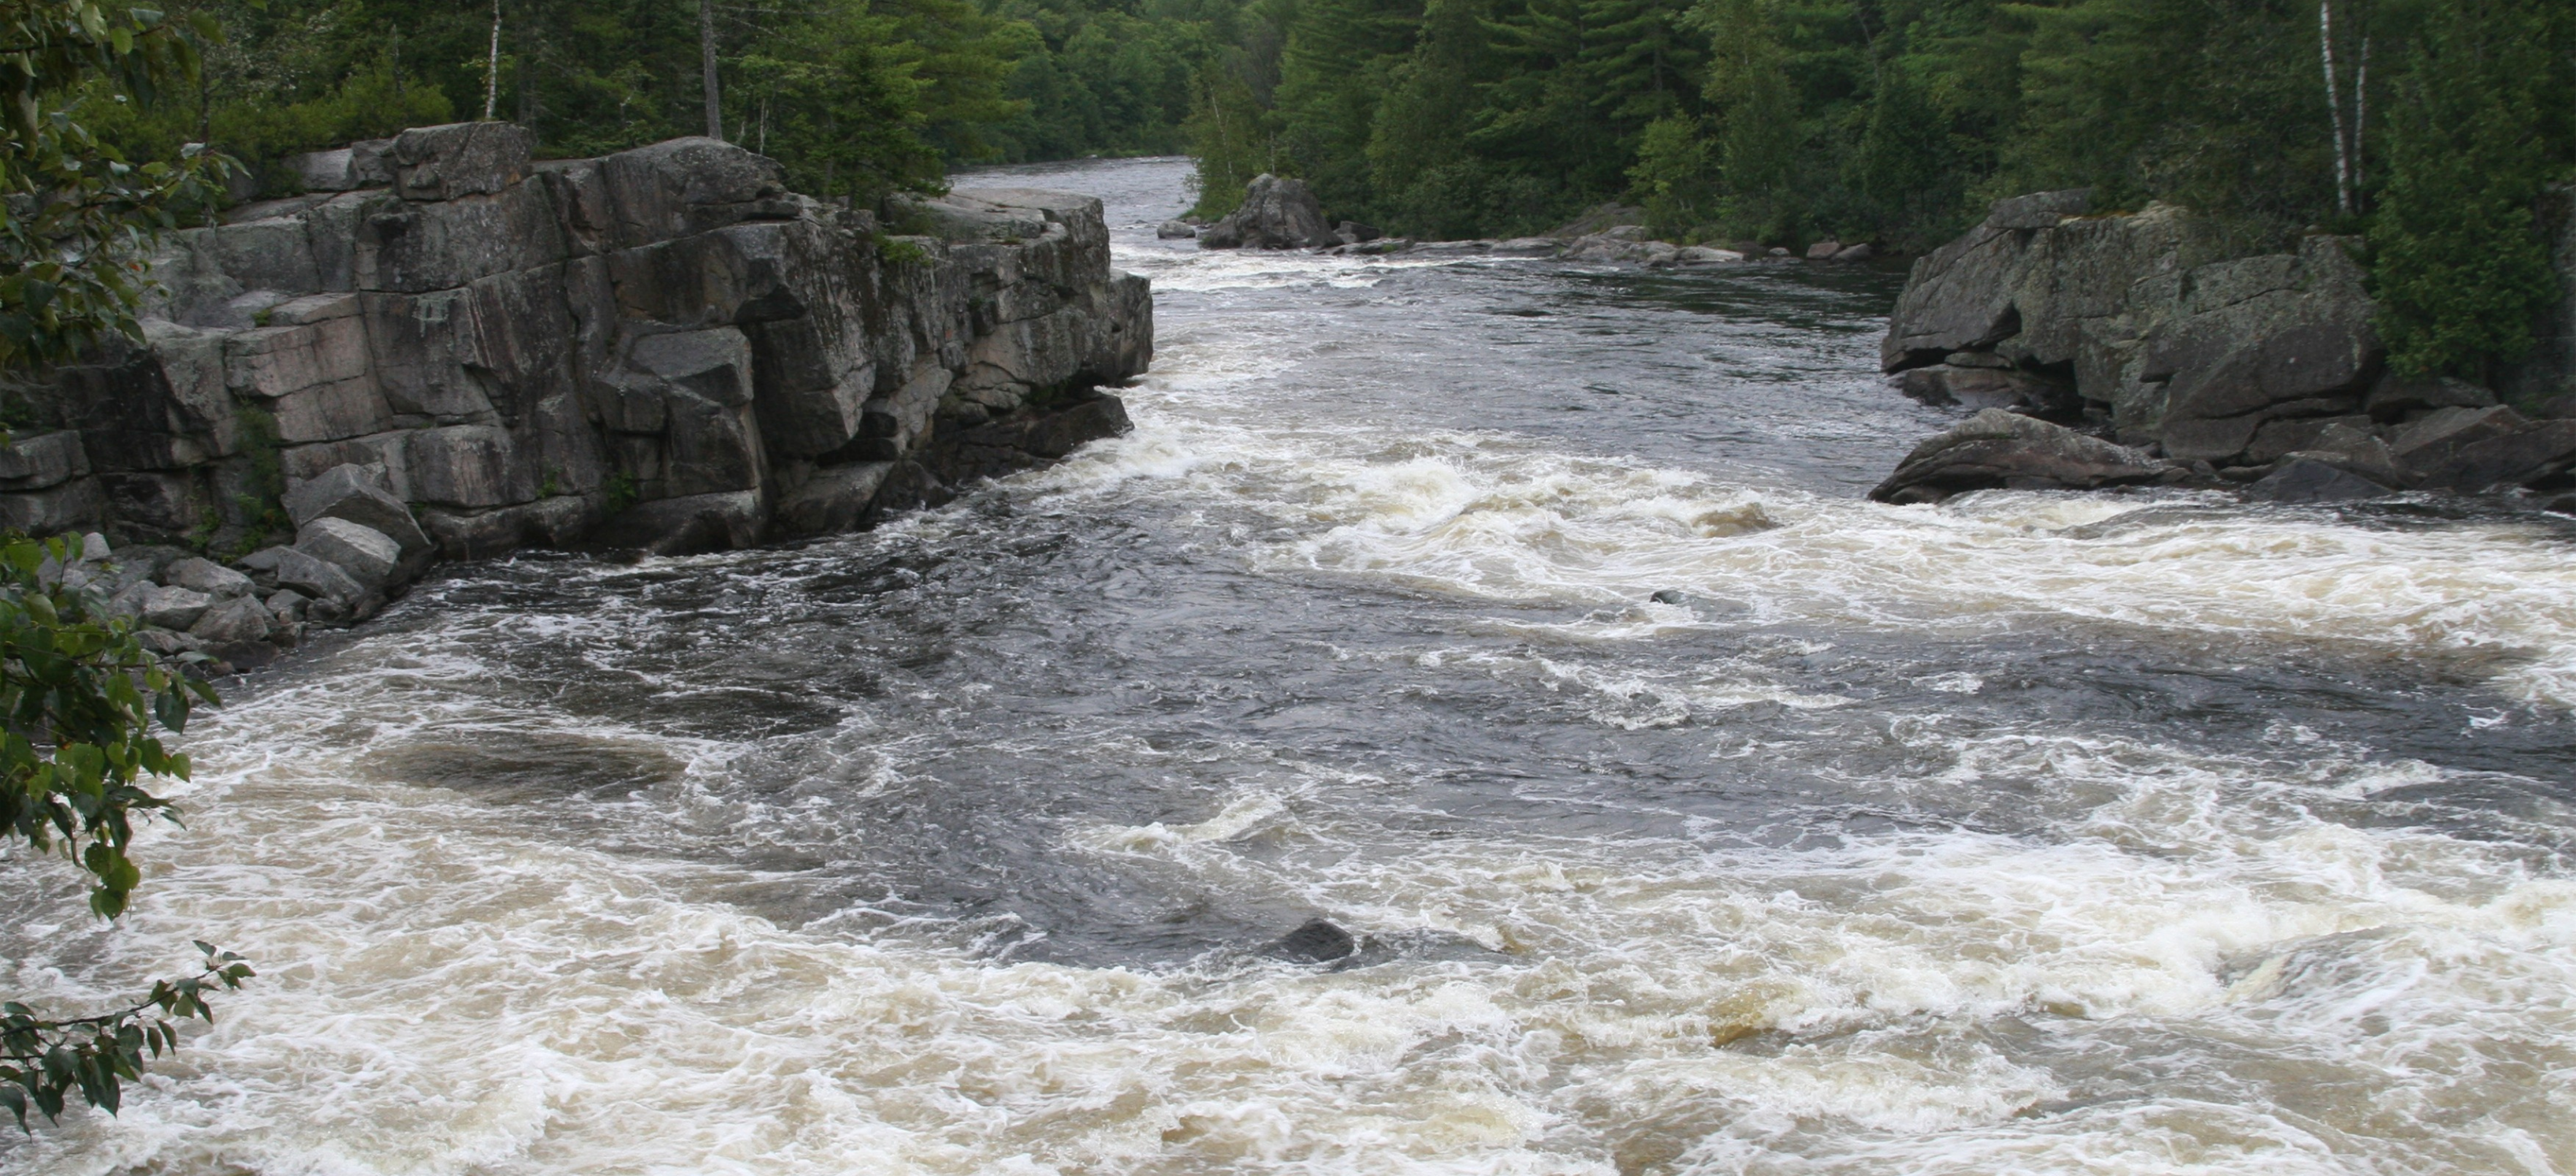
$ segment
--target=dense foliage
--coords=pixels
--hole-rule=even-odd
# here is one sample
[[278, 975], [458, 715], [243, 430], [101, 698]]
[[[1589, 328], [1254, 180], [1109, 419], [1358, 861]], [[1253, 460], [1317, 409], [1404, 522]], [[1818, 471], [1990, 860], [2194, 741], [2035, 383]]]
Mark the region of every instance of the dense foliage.
[[[192, 147], [138, 165], [90, 132], [87, 119], [160, 104], [196, 79], [200, 47], [221, 43], [212, 23], [88, 0], [0, 0], [0, 81], [8, 90], [0, 138], [0, 377], [17, 378], [136, 331], [134, 313], [143, 292], [142, 251], [179, 216], [202, 207], [225, 171], [221, 159]], [[137, 818], [170, 811], [145, 785], [154, 777], [186, 778], [190, 765], [151, 734], [154, 725], [181, 731], [194, 700], [215, 698], [206, 684], [187, 678], [140, 645], [129, 619], [111, 618], [74, 541], [39, 541], [0, 536], [0, 844], [65, 857], [87, 876], [91, 912], [109, 920], [123, 914], [142, 875], [128, 853]], [[113, 1113], [124, 1081], [138, 1078], [147, 1059], [177, 1047], [172, 1018], [211, 1018], [204, 996], [213, 986], [236, 987], [251, 971], [238, 958], [201, 944], [206, 959], [194, 976], [163, 981], [125, 1007], [78, 1015], [49, 1014], [17, 1000], [0, 1000], [0, 1102], [24, 1129], [29, 1111], [58, 1117], [71, 1096]]]
[[1305, 177], [1334, 213], [1412, 235], [1509, 235], [1543, 230], [1602, 200], [1633, 201], [1666, 237], [1798, 245], [1828, 237], [1923, 249], [1966, 229], [1993, 197], [2090, 185], [2102, 206], [2135, 208], [2159, 199], [2210, 213], [2241, 249], [2271, 248], [2312, 227], [2368, 235], [2398, 363], [2472, 374], [2527, 347], [2533, 314], [2551, 298], [2540, 193], [2576, 169], [2576, 6], [2561, 0], [1407, 0], [1255, 0], [1235, 20], [1235, 41], [1196, 76], [1193, 150], [1202, 158], [1203, 214], [1226, 212], [1247, 175], [1271, 169]]

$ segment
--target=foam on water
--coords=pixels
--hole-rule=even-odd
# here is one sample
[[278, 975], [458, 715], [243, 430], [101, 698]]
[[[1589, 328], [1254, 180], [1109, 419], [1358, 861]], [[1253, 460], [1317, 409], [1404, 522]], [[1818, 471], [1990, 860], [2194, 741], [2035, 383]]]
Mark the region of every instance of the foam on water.
[[[2576, 700], [2576, 598], [2561, 533], [2528, 521], [2391, 522], [2182, 499], [1987, 493], [1938, 508], [1884, 508], [1756, 471], [1674, 463], [1435, 418], [1325, 378], [1331, 341], [1255, 333], [1256, 309], [1303, 315], [1314, 297], [1378, 297], [1358, 262], [1191, 256], [1124, 234], [1121, 253], [1174, 270], [1157, 372], [1129, 395], [1137, 432], [968, 503], [807, 551], [595, 566], [503, 564], [430, 588], [376, 629], [315, 651], [191, 731], [190, 828], [147, 833], [141, 904], [116, 930], [89, 925], [60, 866], [8, 866], [33, 897], [0, 914], [9, 992], [101, 1006], [213, 939], [258, 961], [262, 977], [107, 1118], [85, 1113], [0, 1147], [0, 1173], [457, 1173], [2520, 1173], [2576, 1171], [2576, 889], [2558, 847], [2575, 819], [2547, 781], [2387, 752], [2360, 723], [2323, 735], [2286, 716], [2251, 737], [1993, 709], [2017, 676], [1957, 650], [2221, 640], [2255, 665], [2305, 650], [2339, 667], [2434, 661], [2466, 668], [2499, 733], [2528, 729]], [[1363, 937], [1349, 967], [1280, 963], [1245, 940], [1091, 966], [1014, 955], [1011, 909], [936, 910], [913, 883], [850, 896], [848, 879], [911, 852], [900, 805], [982, 792], [970, 837], [1033, 842], [1010, 870], [1114, 879], [1121, 892], [1325, 915]], [[1310, 634], [1314, 672], [1401, 696], [1494, 698], [1537, 735], [1382, 754], [1392, 711], [1190, 710], [1185, 739], [1149, 721], [1174, 691], [1243, 689], [1177, 661], [1178, 631], [1061, 636], [985, 608], [991, 598], [1151, 600], [1156, 575], [1258, 586], [1252, 613], [1327, 600], [1350, 628]], [[958, 772], [960, 747], [1035, 777], [1116, 761], [1142, 780], [1199, 781], [1158, 806]], [[900, 665], [920, 633], [1038, 668], [961, 684], [926, 675], [831, 686], [825, 670]], [[762, 625], [808, 648], [812, 718], [766, 715]], [[1177, 624], [1254, 633], [1225, 655], [1268, 667], [1264, 636], [1209, 588]], [[1020, 579], [923, 596], [948, 554]], [[1099, 175], [1171, 188], [1171, 165], [1113, 163]], [[1059, 558], [1055, 520], [1109, 520]], [[1579, 773], [1542, 771], [1552, 737], [1578, 748]], [[2481, 788], [2521, 806], [2423, 808]]]

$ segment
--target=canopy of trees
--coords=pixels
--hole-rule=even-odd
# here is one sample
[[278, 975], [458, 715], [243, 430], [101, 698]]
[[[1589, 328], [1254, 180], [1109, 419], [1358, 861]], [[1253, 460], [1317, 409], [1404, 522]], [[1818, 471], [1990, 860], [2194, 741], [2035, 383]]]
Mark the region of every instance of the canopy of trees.
[[2470, 372], [2526, 347], [2533, 312], [2551, 298], [2539, 195], [2576, 165], [2576, 3], [2536, 0], [1251, 0], [1224, 28], [1232, 40], [1193, 77], [1193, 150], [1202, 158], [1203, 213], [1224, 213], [1250, 175], [1269, 169], [1305, 177], [1333, 213], [1415, 236], [1511, 235], [1545, 229], [1604, 199], [1639, 202], [1663, 236], [1798, 245], [1824, 236], [1924, 249], [1967, 228], [1993, 197], [2090, 185], [2104, 208], [2179, 202], [2215, 217], [2242, 250], [2272, 248], [2313, 227], [2369, 236], [2392, 348], [2404, 366]]

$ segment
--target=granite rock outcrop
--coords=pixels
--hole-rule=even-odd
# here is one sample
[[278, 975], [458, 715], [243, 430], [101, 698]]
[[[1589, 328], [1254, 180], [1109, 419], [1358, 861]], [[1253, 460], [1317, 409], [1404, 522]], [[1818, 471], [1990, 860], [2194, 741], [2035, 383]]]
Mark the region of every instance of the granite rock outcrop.
[[43, 534], [95, 529], [119, 541], [238, 550], [293, 533], [281, 550], [400, 582], [359, 529], [393, 545], [392, 564], [487, 555], [522, 545], [606, 545], [667, 554], [859, 526], [891, 502], [940, 501], [960, 478], [1047, 459], [1126, 420], [1107, 388], [1144, 370], [1152, 355], [1151, 298], [1144, 278], [1113, 272], [1098, 200], [1031, 190], [964, 191], [859, 211], [789, 192], [774, 161], [714, 139], [684, 138], [591, 160], [533, 161], [525, 132], [504, 123], [428, 127], [295, 161], [309, 194], [236, 209], [221, 224], [172, 234], [153, 264], [162, 292], [144, 313], [144, 340], [66, 370], [16, 408], [32, 421], [0, 455], [0, 523]]

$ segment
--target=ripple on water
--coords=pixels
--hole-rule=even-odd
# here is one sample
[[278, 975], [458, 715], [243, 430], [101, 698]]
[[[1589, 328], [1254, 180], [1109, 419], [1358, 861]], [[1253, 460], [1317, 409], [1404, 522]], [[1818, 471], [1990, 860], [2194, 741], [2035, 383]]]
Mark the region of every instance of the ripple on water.
[[[2576, 606], [2564, 525], [2503, 514], [2252, 509], [2206, 497], [1983, 494], [1934, 509], [1872, 506], [1855, 493], [1937, 417], [1876, 386], [1872, 321], [1887, 280], [1782, 268], [1672, 278], [1191, 252], [1149, 239], [1180, 198], [1174, 161], [1103, 161], [1073, 173], [1108, 193], [1122, 262], [1157, 275], [1163, 355], [1129, 397], [1138, 432], [943, 510], [807, 547], [611, 567], [540, 556], [448, 570], [368, 631], [324, 642], [191, 732], [190, 829], [146, 834], [155, 872], [125, 928], [87, 925], [63, 871], [13, 866], [34, 896], [0, 915], [13, 991], [102, 1001], [211, 937], [258, 960], [262, 979], [125, 1107], [0, 1146], [0, 1171], [478, 1172], [2255, 1173], [2576, 1169], [2570, 702], [2576, 699]], [[1311, 968], [1260, 957], [1260, 945], [1316, 914], [1361, 934], [1351, 965]]]

